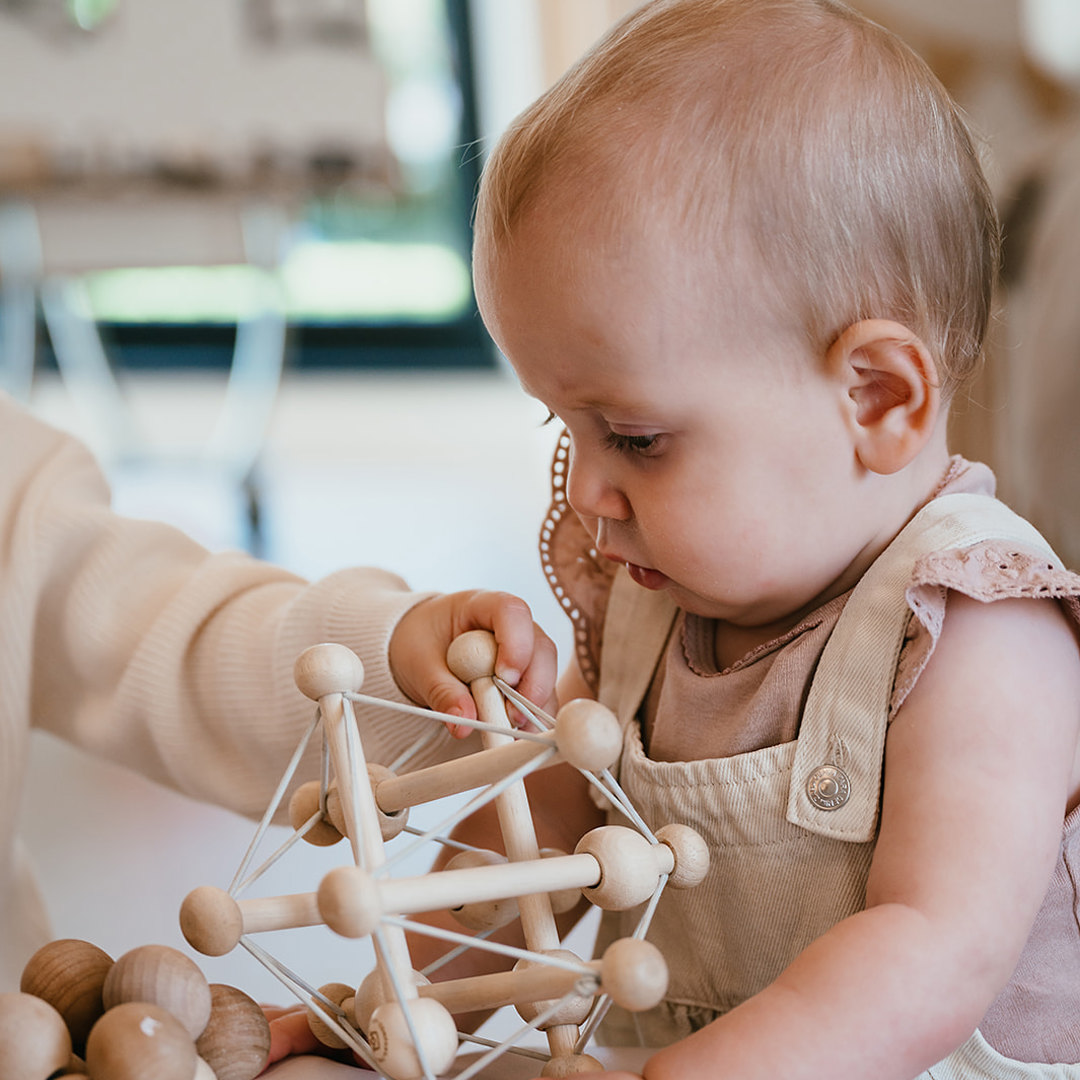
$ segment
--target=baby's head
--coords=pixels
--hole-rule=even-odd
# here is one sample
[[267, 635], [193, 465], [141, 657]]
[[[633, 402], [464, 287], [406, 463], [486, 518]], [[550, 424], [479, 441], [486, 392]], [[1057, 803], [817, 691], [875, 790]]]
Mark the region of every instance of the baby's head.
[[655, 0], [625, 20], [515, 122], [493, 151], [482, 180], [476, 219], [478, 292], [519, 237], [520, 226], [538, 209], [557, 207], [568, 261], [581, 237], [643, 228], [672, 238], [706, 302], [722, 296], [729, 309], [751, 314], [802, 338], [819, 357], [845, 328], [863, 319], [889, 319], [907, 327], [927, 345], [946, 401], [976, 368], [989, 315], [998, 244], [996, 215], [970, 134], [959, 111], [930, 70], [895, 36], [832, 0]]

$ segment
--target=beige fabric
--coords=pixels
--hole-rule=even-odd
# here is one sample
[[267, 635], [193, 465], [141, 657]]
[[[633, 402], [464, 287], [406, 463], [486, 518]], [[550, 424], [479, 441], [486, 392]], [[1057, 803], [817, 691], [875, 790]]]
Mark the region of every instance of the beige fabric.
[[[649, 679], [640, 670], [653, 671], [673, 615], [622, 575], [617, 577], [605, 626], [601, 691], [605, 701], [616, 703], [627, 726], [620, 780], [644, 818], [655, 828], [669, 821], [683, 821], [701, 831], [714, 855], [708, 878], [697, 890], [665, 892], [648, 936], [666, 953], [672, 974], [668, 1003], [638, 1018], [613, 1010], [603, 1034], [607, 1041], [667, 1045], [768, 985], [804, 947], [839, 920], [862, 909], [876, 825], [885, 730], [890, 716], [893, 676], [912, 611], [903, 598], [919, 558], [936, 548], [1005, 537], [1007, 547], [1041, 548], [1038, 534], [995, 500], [961, 494], [934, 500], [852, 593], [821, 664], [797, 740], [722, 759], [658, 763], [646, 757], [635, 715], [641, 699], [609, 681], [608, 670], [631, 675], [636, 688]], [[941, 1080], [998, 1076], [1025, 1078], [1080, 1075], [1080, 1069], [1009, 1063], [1007, 1072], [995, 1071], [1004, 1058], [979, 1035], [926, 1077]], [[838, 764], [850, 773], [853, 812], [816, 810], [806, 799], [806, 774], [820, 763]], [[599, 946], [634, 929], [640, 912], [605, 915]], [[642, 640], [653, 642], [652, 659], [643, 655]], [[624, 646], [632, 652], [634, 663], [625, 662]], [[1071, 579], [1074, 595], [1080, 581]]]
[[[16, 845], [16, 822], [32, 727], [40, 728], [188, 794], [252, 814], [263, 813], [313, 709], [291, 682], [294, 659], [306, 646], [330, 639], [353, 647], [365, 661], [367, 693], [402, 700], [385, 661], [389, 636], [400, 615], [419, 600], [396, 576], [377, 570], [344, 571], [311, 585], [291, 574], [237, 553], [210, 554], [177, 531], [154, 523], [122, 519], [109, 510], [107, 486], [90, 456], [80, 444], [41, 423], [0, 394], [0, 774], [0, 990], [15, 989], [23, 963], [48, 934], [44, 909]], [[390, 760], [416, 735], [412, 723], [371, 710], [362, 717], [370, 758]], [[447, 756], [457, 748], [441, 736], [429, 756]]]

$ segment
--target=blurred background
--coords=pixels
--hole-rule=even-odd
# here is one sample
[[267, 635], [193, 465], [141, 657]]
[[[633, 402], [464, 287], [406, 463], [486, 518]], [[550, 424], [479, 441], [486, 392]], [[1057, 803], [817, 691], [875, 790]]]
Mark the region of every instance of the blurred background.
[[[571, 639], [535, 556], [555, 435], [495, 354], [476, 314], [469, 276], [470, 206], [484, 150], [505, 124], [618, 18], [639, 5], [628, 0], [111, 0], [0, 0], [0, 384], [45, 417], [85, 438], [105, 464], [121, 511], [171, 520], [211, 547], [243, 547], [312, 577], [355, 563], [394, 568], [418, 588], [493, 587], [520, 593], [565, 652]], [[957, 406], [955, 447], [996, 467], [1004, 495], [1045, 530], [1071, 565], [1080, 565], [1077, 291], [1080, 287], [1080, 7], [1075, 0], [861, 0], [855, 5], [898, 32], [926, 57], [984, 135], [988, 171], [1007, 227], [1006, 265], [988, 362], [972, 397]], [[175, 912], [191, 887], [229, 881], [252, 832], [252, 824], [161, 790], [37, 736], [22, 829], [38, 863], [58, 936], [87, 937], [115, 955], [149, 941], [180, 945]], [[315, 983], [343, 979], [339, 944], [315, 930], [283, 934], [270, 946]], [[210, 975], [269, 1001], [284, 993], [244, 954], [201, 963]], [[266, 892], [311, 891], [335, 857], [311, 848], [291, 857]]]

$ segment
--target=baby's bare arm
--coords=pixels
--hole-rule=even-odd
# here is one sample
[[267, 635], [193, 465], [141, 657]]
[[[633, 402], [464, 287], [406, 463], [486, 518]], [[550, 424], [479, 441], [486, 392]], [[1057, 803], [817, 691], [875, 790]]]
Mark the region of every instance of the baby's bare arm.
[[933, 658], [893, 724], [887, 742], [882, 827], [872, 867], [865, 910], [837, 925], [803, 952], [771, 986], [701, 1031], [652, 1057], [645, 1070], [646, 1080], [709, 1078], [768, 1080], [830, 1077], [854, 1080], [910, 1080], [967, 1039], [1011, 974], [1045, 894], [1059, 848], [1063, 816], [1076, 799], [1080, 667], [1076, 642], [1057, 605], [1044, 601], [1008, 600], [986, 605], [951, 593], [945, 627]]

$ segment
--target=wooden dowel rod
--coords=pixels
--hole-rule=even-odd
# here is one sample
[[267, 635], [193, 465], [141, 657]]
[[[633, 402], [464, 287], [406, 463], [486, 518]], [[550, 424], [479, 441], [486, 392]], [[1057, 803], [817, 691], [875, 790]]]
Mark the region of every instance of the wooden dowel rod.
[[[536, 963], [523, 968], [483, 975], [422, 985], [419, 989], [420, 996], [439, 1000], [452, 1014], [500, 1008], [506, 1006], [560, 998], [572, 991], [584, 974], [553, 966]], [[601, 961], [591, 961], [587, 965], [599, 981]]]
[[[509, 732], [512, 728], [502, 694], [491, 677], [495, 672], [494, 636], [487, 635], [483, 639], [474, 632], [456, 639], [452, 651], [459, 642], [471, 640], [480, 646], [469, 661], [470, 671], [447, 658], [452, 672], [469, 683], [478, 716], [486, 724], [500, 727]], [[504, 846], [511, 864], [540, 862], [540, 850], [524, 783], [516, 783], [496, 798], [495, 804]], [[546, 891], [522, 893], [518, 900], [525, 943], [535, 953], [544, 953], [559, 948], [559, 938], [550, 898]], [[553, 1057], [571, 1057], [579, 1036], [577, 1025], [555, 1025], [547, 1030], [548, 1045]], [[481, 735], [485, 748], [498, 746], [512, 739], [514, 735], [482, 730]], [[482, 668], [478, 662], [486, 650], [489, 661]], [[477, 867], [490, 870], [496, 867]]]
[[242, 899], [238, 901], [243, 921], [243, 934], [319, 925], [323, 922], [318, 906], [316, 893], [306, 893], [274, 897]]
[[[347, 710], [341, 694], [331, 694], [320, 699], [320, 707], [341, 798], [341, 805], [354, 855], [362, 856], [362, 866], [372, 873], [386, 862], [378, 811], [367, 773], [367, 764], [360, 739], [352, 719], [351, 705]], [[386, 992], [390, 993], [396, 981], [403, 997], [415, 998], [415, 986], [412, 979], [412, 963], [404, 931], [399, 928], [387, 926], [375, 942], [377, 966]]]
[[573, 888], [586, 888], [600, 881], [600, 864], [592, 854], [556, 856], [526, 862], [498, 864], [440, 871], [432, 874], [376, 881], [382, 909], [386, 913], [404, 915], [488, 901]]
[[[379, 781], [375, 787], [375, 796], [378, 806], [384, 813], [391, 814], [410, 807], [467, 791], [494, 782], [554, 747], [554, 735], [549, 733], [548, 740], [550, 747], [537, 741], [514, 739], [511, 743], [475, 752], [456, 760], [437, 764], [402, 775]], [[551, 763], [560, 760], [552, 754]]]

